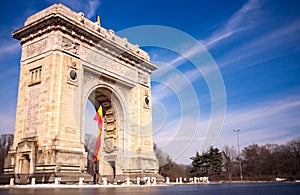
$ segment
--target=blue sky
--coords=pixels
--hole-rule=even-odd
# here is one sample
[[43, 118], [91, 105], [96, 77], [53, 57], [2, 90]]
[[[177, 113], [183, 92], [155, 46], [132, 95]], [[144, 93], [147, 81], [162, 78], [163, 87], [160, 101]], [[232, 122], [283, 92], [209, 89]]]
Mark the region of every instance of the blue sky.
[[[224, 1], [218, 0], [204, 1], [182, 0], [164, 1], [154, 0], [150, 1], [94, 0], [79, 1], [67, 0], [60, 1], [50, 0], [40, 1], [28, 0], [24, 1], [12, 0], [1, 6], [0, 41], [0, 133], [12, 133], [14, 128], [15, 112], [18, 86], [19, 64], [21, 48], [18, 42], [11, 37], [11, 32], [23, 26], [27, 17], [55, 3], [61, 2], [76, 11], [83, 11], [87, 17], [95, 21], [95, 14], [101, 15], [101, 25], [108, 29], [113, 29], [117, 32], [133, 27], [144, 25], [153, 25], [173, 28], [192, 37], [208, 51], [211, 63], [217, 65], [218, 71], [221, 75], [226, 94], [226, 113], [224, 122], [213, 144], [221, 149], [225, 144], [236, 147], [236, 137], [232, 130], [240, 127], [240, 143], [242, 147], [254, 143], [262, 144], [271, 143], [281, 144], [294, 138], [300, 137], [300, 32], [300, 1], [282, 0], [273, 1], [269, 0], [253, 1], [232, 0]], [[207, 82], [207, 77], [195, 67], [190, 58], [200, 55], [199, 47], [178, 45], [182, 48], [183, 54], [153, 45], [143, 47], [150, 55], [152, 61], [159, 65], [160, 69], [153, 73], [152, 81], [154, 142], [163, 148], [166, 143], [176, 144], [180, 142], [187, 145], [182, 152], [174, 154], [173, 158], [179, 163], [189, 163], [188, 158], [201, 148], [201, 144], [206, 137], [212, 116], [212, 106], [216, 102], [212, 101], [211, 87]], [[193, 139], [184, 140], [184, 135], [180, 140], [176, 135], [184, 134], [185, 130], [190, 128], [194, 134]], [[143, 46], [133, 38], [129, 38], [130, 41]], [[180, 127], [179, 121], [183, 121], [184, 129]], [[182, 105], [192, 111], [184, 111]], [[176, 91], [172, 90], [172, 86], [177, 86]], [[212, 72], [210, 76], [216, 73]]]

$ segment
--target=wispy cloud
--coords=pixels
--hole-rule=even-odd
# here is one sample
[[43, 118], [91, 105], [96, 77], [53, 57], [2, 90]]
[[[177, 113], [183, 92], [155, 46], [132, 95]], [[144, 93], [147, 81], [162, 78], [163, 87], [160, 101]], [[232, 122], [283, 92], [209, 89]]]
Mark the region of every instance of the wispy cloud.
[[199, 41], [195, 40], [195, 43], [193, 45], [185, 46], [180, 46], [182, 49], [181, 55], [176, 58], [172, 59], [173, 60], [167, 63], [171, 65], [175, 67], [176, 67], [180, 65], [188, 59], [193, 57], [194, 56], [202, 54], [207, 52], [207, 50], [201, 45]]
[[[300, 122], [298, 119], [300, 116], [300, 103], [299, 96], [295, 96], [287, 98], [271, 100], [257, 105], [250, 105], [246, 107], [238, 108], [234, 109], [226, 116], [226, 120], [222, 132], [214, 146], [221, 149], [225, 145], [230, 145], [235, 147], [237, 144], [235, 135], [232, 129], [241, 128], [240, 137], [240, 144], [242, 148], [253, 143], [262, 144], [273, 143], [282, 144], [292, 139], [296, 136], [300, 136], [299, 130]], [[160, 146], [163, 146], [169, 143], [174, 144], [174, 148], [176, 148], [176, 144], [179, 145], [178, 142], [190, 143], [188, 148], [179, 154], [175, 160], [180, 163], [189, 163], [188, 159], [194, 155], [196, 151], [202, 152], [203, 147], [200, 145], [205, 141], [209, 123], [210, 123], [210, 118], [202, 118], [199, 121], [199, 125], [194, 138], [188, 141], [185, 137], [177, 141], [175, 134], [177, 133], [176, 128], [179, 128], [175, 118], [169, 125], [156, 135], [154, 137], [155, 142]], [[195, 116], [188, 116], [188, 120], [192, 123], [196, 121]], [[186, 129], [191, 128], [187, 124]], [[294, 134], [290, 132], [294, 130]]]
[[[58, 1], [65, 5], [79, 12], [83, 12], [87, 18], [91, 18], [91, 17], [95, 16], [97, 8], [100, 6], [101, 2], [100, 0], [91, 0], [77, 1], [63, 0]], [[57, 0], [47, 0], [52, 3], [57, 3]]]
[[[168, 64], [161, 64], [160, 69], [160, 70], [153, 73], [151, 80], [154, 82], [160, 83], [160, 85], [155, 85], [152, 89], [153, 95], [154, 93], [153, 100], [154, 101], [161, 101], [166, 98], [173, 94], [179, 95], [183, 90], [188, 90], [189, 88], [190, 92], [194, 92], [193, 87], [191, 83], [192, 82], [196, 80], [195, 77], [199, 76], [200, 74], [198, 69], [194, 69], [186, 72], [182, 72], [172, 66]], [[171, 90], [166, 90], [166, 88], [168, 88]], [[175, 81], [181, 81], [179, 82], [173, 82]]]
[[[200, 41], [207, 48], [209, 48], [221, 41], [237, 33], [248, 29], [254, 26], [253, 22], [258, 15], [259, 14], [260, 4], [257, 0], [250, 0], [245, 4], [243, 5], [241, 9], [234, 13], [224, 25], [220, 27], [208, 38]], [[201, 44], [196, 44], [191, 46], [187, 49], [179, 56], [166, 63], [176, 67], [180, 65], [185, 62], [189, 58], [191, 58], [204, 52], [206, 52], [205, 48], [202, 47]], [[203, 66], [202, 70], [207, 73], [212, 71], [210, 71], [211, 66]], [[198, 79], [203, 75], [200, 74], [192, 74], [197, 77], [192, 77], [194, 81]], [[198, 72], [200, 72], [197, 70], [189, 73]], [[231, 59], [236, 59], [236, 56], [233, 58]], [[160, 71], [164, 73], [164, 70]], [[164, 95], [167, 96], [167, 94]]]
[[[198, 40], [192, 45], [181, 45], [179, 46], [183, 52], [177, 57], [164, 63], [166, 63], [176, 68], [188, 60], [187, 59], [202, 55], [204, 53], [208, 53], [206, 49], [202, 45], [202, 44], [207, 48], [209, 48], [221, 41], [241, 31], [246, 30], [252, 27], [256, 17], [258, 16], [261, 4], [256, 0], [250, 0], [242, 6], [242, 8], [237, 11], [230, 17], [226, 23], [218, 28], [211, 36], [206, 39], [202, 40]], [[163, 74], [166, 70], [160, 67], [159, 73]], [[205, 71], [210, 72], [209, 68], [213, 68], [207, 65]], [[197, 74], [198, 78], [202, 75], [198, 75]]]
[[100, 5], [100, 1], [98, 0], [89, 0], [88, 2], [88, 6], [87, 15], [85, 15], [89, 18], [90, 18], [95, 15], [95, 13], [97, 9]]
[[209, 48], [215, 44], [233, 35], [238, 32], [246, 30], [252, 27], [253, 27], [255, 19], [260, 9], [260, 1], [256, 0], [250, 0], [245, 4], [243, 5], [241, 9], [234, 13], [230, 19], [222, 26], [217, 29], [210, 37], [206, 39], [201, 41], [206, 47], [207, 48]]
[[92, 103], [88, 100], [86, 104], [85, 122], [85, 126], [84, 131], [85, 134], [89, 134], [96, 135], [97, 131], [95, 131], [97, 128], [97, 123], [93, 119], [95, 115], [95, 109]]
[[[206, 131], [207, 131], [210, 120], [204, 119], [200, 119], [199, 116], [193, 115], [185, 115], [180, 118], [174, 118], [166, 123], [163, 128], [162, 128], [154, 134], [154, 142], [165, 152], [171, 156], [174, 160], [178, 161], [187, 160], [194, 152], [200, 148], [200, 144], [199, 139], [204, 139]], [[197, 147], [192, 147], [194, 151], [188, 151], [190, 145], [195, 144], [195, 140], [197, 140]]]
[[12, 134], [14, 130], [15, 120], [15, 115], [11, 114], [4, 113], [0, 113], [0, 133], [3, 134], [7, 134], [5, 133]]
[[[231, 111], [227, 114], [223, 130], [221, 135], [218, 141], [217, 145], [221, 147], [226, 144], [231, 145], [235, 145], [235, 140], [233, 137], [233, 129], [240, 128], [241, 130], [241, 137], [240, 141], [242, 146], [246, 146], [252, 143], [265, 144], [267, 140], [271, 143], [277, 143], [278, 141], [287, 140], [292, 138], [291, 133], [293, 132], [295, 133], [299, 131], [300, 121], [298, 120], [300, 116], [300, 103], [299, 96], [294, 96], [292, 97], [288, 97], [281, 99], [277, 99], [262, 103], [261, 104], [251, 105], [244, 107], [235, 109]], [[300, 136], [299, 132], [298, 135]]]
[[[291, 52], [295, 52], [295, 50], [287, 50], [286, 47], [292, 47], [292, 45], [299, 44], [300, 38], [299, 34], [300, 28], [300, 19], [292, 22], [278, 28], [268, 33], [262, 35], [251, 41], [234, 49], [227, 53], [224, 57], [219, 59], [219, 67], [225, 67], [229, 65], [240, 64], [240, 62], [244, 61], [242, 68], [253, 66], [260, 63], [269, 61], [273, 59], [287, 55]], [[264, 55], [263, 59], [258, 56], [271, 51], [270, 55]]]
[[0, 58], [7, 57], [7, 55], [14, 53], [16, 53], [16, 51], [21, 51], [21, 47], [19, 43], [17, 42], [9, 41], [7, 42], [2, 44], [2, 46], [0, 48]]

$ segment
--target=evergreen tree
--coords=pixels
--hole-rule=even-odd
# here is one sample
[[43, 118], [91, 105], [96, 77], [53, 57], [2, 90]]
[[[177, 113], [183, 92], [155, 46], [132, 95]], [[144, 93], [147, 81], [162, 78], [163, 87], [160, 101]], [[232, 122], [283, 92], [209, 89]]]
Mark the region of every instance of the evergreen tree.
[[202, 153], [202, 155], [199, 155], [198, 151], [195, 156], [190, 158], [192, 160], [192, 164], [193, 168], [191, 172], [194, 176], [203, 176], [218, 177], [221, 175], [222, 171], [222, 164], [223, 158], [222, 154], [219, 150], [218, 148], [209, 147], [211, 148], [207, 151]]

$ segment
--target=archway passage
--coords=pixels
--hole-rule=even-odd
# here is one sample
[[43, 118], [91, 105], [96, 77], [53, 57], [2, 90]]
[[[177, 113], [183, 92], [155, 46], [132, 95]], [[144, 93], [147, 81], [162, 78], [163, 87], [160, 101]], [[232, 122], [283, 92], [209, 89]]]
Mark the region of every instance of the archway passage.
[[[114, 178], [116, 174], [115, 163], [113, 165], [107, 162], [107, 157], [112, 158], [110, 157], [116, 158], [116, 153], [114, 152], [117, 148], [117, 133], [118, 133], [116, 116], [114, 108], [114, 100], [112, 92], [108, 89], [99, 87], [94, 90], [89, 96], [88, 99], [92, 104], [94, 108], [94, 113], [96, 113], [99, 108], [100, 104], [102, 104], [103, 114], [103, 126], [101, 138], [101, 144], [100, 148], [101, 154], [101, 158], [99, 164], [99, 170], [101, 175], [109, 176]], [[96, 140], [97, 128], [95, 128], [92, 134], [85, 132], [85, 144], [87, 149], [89, 153], [88, 158], [88, 168], [90, 173], [94, 171], [93, 157]], [[86, 120], [87, 121], [91, 121], [90, 119]], [[97, 123], [94, 120], [93, 123]]]

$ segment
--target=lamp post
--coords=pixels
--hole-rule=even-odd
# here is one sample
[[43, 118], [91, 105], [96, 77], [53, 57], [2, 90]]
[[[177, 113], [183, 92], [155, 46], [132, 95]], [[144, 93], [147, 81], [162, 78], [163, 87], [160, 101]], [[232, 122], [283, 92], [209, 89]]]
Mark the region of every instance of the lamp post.
[[242, 164], [240, 156], [240, 152], [239, 139], [239, 135], [240, 129], [233, 129], [233, 131], [237, 134], [237, 138], [238, 152], [239, 165], [240, 171], [240, 175], [241, 183], [243, 179], [242, 172]]

